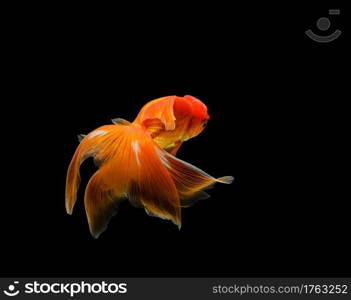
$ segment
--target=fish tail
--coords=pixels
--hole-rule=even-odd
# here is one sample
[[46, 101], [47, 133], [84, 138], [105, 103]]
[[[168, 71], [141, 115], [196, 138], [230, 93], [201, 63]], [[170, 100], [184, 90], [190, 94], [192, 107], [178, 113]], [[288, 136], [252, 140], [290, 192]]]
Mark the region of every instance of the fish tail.
[[120, 204], [125, 198], [121, 189], [114, 189], [113, 187], [106, 185], [107, 178], [105, 178], [107, 174], [104, 169], [100, 169], [91, 177], [86, 187], [84, 201], [86, 214], [87, 216], [89, 228], [91, 233], [94, 238], [98, 238], [103, 231], [105, 231], [110, 220], [117, 212]]
[[220, 183], [229, 184], [233, 182], [234, 178], [231, 176], [226, 176], [218, 178], [215, 178], [202, 170], [186, 162], [179, 159], [167, 152], [163, 150], [163, 160], [177, 188], [178, 192], [180, 196], [180, 202], [182, 207], [187, 207], [192, 205], [199, 200], [209, 198], [209, 195], [203, 191], [212, 187], [216, 182]]
[[85, 191], [84, 204], [91, 234], [96, 238], [105, 230], [112, 216], [116, 214], [121, 201], [128, 198], [131, 204], [144, 209], [148, 215], [170, 220], [181, 229], [181, 207], [186, 207], [192, 205], [198, 200], [210, 197], [203, 191], [217, 182], [228, 183], [232, 181], [231, 177], [214, 178], [203, 171], [173, 156], [158, 146], [153, 140], [150, 134], [140, 126], [132, 124], [119, 124], [102, 127], [84, 137], [77, 149], [68, 170], [66, 192], [66, 208], [68, 213], [72, 213], [80, 180], [79, 173], [79, 167], [86, 157], [92, 156], [99, 168], [89, 181]]
[[77, 193], [80, 183], [80, 175], [79, 171], [80, 161], [81, 161], [79, 152], [76, 152], [70, 164], [67, 172], [66, 181], [66, 200], [65, 202], [66, 210], [68, 214], [72, 214], [73, 207], [76, 201]]
[[139, 126], [130, 125], [122, 127], [115, 142], [110, 144], [110, 155], [108, 160], [105, 160], [101, 167], [93, 176], [90, 180], [86, 189], [85, 196], [85, 207], [91, 234], [97, 238], [106, 228], [112, 216], [117, 212], [119, 204], [122, 200], [128, 198], [131, 204], [144, 209], [148, 215], [160, 217], [160, 218], [170, 220], [179, 227], [181, 226], [181, 217], [179, 197], [177, 190], [171, 176], [167, 171], [158, 155], [158, 147], [147, 132]]
[[79, 167], [86, 157], [93, 156], [99, 168], [88, 182], [85, 192], [84, 201], [86, 213], [91, 234], [96, 238], [105, 230], [112, 216], [116, 214], [120, 203], [127, 197], [133, 206], [144, 208], [147, 214], [170, 220], [180, 228], [181, 224], [180, 199], [171, 176], [163, 164], [158, 154], [159, 148], [152, 139], [149, 133], [139, 126], [124, 124], [126, 125], [112, 125], [113, 129], [97, 129], [83, 139], [77, 149], [67, 173], [66, 202], [67, 213], [71, 213], [76, 199], [76, 195], [79, 184]]
[[68, 168], [66, 179], [66, 199], [65, 204], [67, 213], [72, 215], [73, 208], [75, 204], [77, 197], [77, 192], [81, 181], [80, 176], [79, 170], [82, 163], [89, 157], [94, 157], [98, 151], [101, 147], [99, 145], [101, 141], [98, 137], [103, 135], [111, 130], [111, 126], [103, 126], [91, 132], [88, 136], [80, 135], [79, 136], [80, 143], [77, 148], [75, 152]]

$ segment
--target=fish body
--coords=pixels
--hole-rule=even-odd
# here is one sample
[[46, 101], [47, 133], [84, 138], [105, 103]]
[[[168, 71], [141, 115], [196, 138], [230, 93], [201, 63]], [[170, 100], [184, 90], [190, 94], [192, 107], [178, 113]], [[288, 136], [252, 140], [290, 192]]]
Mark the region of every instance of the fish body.
[[81, 141], [77, 148], [67, 171], [66, 184], [66, 207], [67, 213], [71, 214], [77, 198], [77, 192], [80, 182], [79, 167], [87, 157], [94, 157], [94, 162], [99, 168], [89, 181], [86, 188], [84, 197], [86, 213], [91, 234], [96, 238], [105, 230], [112, 216], [116, 214], [119, 205], [124, 199], [128, 199], [133, 206], [143, 208], [150, 215], [170, 220], [180, 228], [181, 224], [181, 207], [188, 207], [198, 200], [209, 197], [203, 190], [217, 182], [226, 183], [231, 183], [233, 178], [229, 176], [216, 179], [198, 168], [175, 157], [177, 151], [183, 142], [201, 133], [209, 118], [206, 106], [199, 100], [191, 96], [180, 97], [174, 96], [168, 96], [148, 102], [140, 111], [135, 120], [131, 123], [122, 119], [113, 119], [113, 125], [107, 125], [97, 128], [86, 136], [80, 135]]

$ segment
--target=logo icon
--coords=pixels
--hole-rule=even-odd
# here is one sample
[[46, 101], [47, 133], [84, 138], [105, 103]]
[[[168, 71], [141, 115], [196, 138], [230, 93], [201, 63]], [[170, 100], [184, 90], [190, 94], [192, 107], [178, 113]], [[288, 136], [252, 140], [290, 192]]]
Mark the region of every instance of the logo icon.
[[[333, 41], [338, 38], [341, 34], [342, 33], [340, 30], [336, 30], [332, 33], [326, 36], [316, 34], [310, 29], [305, 32], [308, 37], [317, 42], [322, 43], [327, 43]], [[330, 27], [330, 21], [329, 19], [325, 17], [321, 17], [321, 18], [317, 20], [316, 25], [317, 23], [317, 28], [321, 31], [327, 31]], [[338, 9], [330, 9], [329, 11], [329, 15], [340, 15], [340, 10]]]
[[15, 285], [19, 283], [18, 281], [14, 281], [14, 283], [9, 285], [8, 288], [9, 291], [5, 290], [3, 291], [5, 295], [9, 296], [11, 297], [16, 296], [21, 292], [18, 290], [16, 290]]

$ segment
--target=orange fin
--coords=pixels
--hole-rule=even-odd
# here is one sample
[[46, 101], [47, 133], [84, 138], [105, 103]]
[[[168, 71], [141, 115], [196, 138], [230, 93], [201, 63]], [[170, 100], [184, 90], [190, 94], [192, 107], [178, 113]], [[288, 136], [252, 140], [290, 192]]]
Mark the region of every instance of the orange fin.
[[79, 171], [80, 166], [86, 158], [92, 156], [100, 168], [91, 178], [86, 188], [84, 202], [91, 234], [96, 238], [104, 231], [113, 215], [117, 212], [120, 202], [126, 198], [135, 206], [144, 208], [149, 215], [169, 220], [181, 228], [181, 208], [190, 206], [199, 200], [210, 197], [203, 190], [218, 182], [230, 184], [233, 178], [229, 176], [216, 179], [203, 171], [175, 157], [158, 146], [154, 141], [149, 133], [136, 124], [120, 125], [109, 125], [98, 128], [83, 138], [76, 151], [67, 172], [66, 189], [66, 205], [67, 213], [71, 214], [75, 203], [80, 180]]
[[197, 192], [196, 192], [191, 196], [187, 197], [183, 197], [181, 200], [181, 207], [188, 208], [186, 207], [190, 207], [197, 203], [197, 202], [201, 200], [205, 200], [211, 197], [210, 196], [210, 195], [205, 192], [201, 190]]
[[73, 158], [67, 173], [66, 198], [66, 212], [71, 213], [76, 200], [76, 195], [79, 184], [79, 168], [84, 159], [92, 155], [101, 168], [90, 179], [85, 192], [85, 207], [91, 234], [96, 238], [105, 230], [111, 218], [117, 212], [118, 204], [127, 197], [133, 205], [144, 208], [148, 214], [172, 221], [180, 228], [181, 224], [181, 216], [179, 195], [171, 176], [163, 164], [158, 154], [159, 148], [148, 133], [139, 126], [129, 125], [109, 125], [97, 129], [86, 136], [79, 145]]
[[128, 198], [131, 204], [137, 207], [144, 208], [147, 214], [152, 216], [156, 216], [160, 218], [170, 220], [180, 228], [181, 224], [181, 212], [179, 196], [175, 185], [170, 174], [164, 166], [158, 154], [159, 149], [150, 136], [140, 128], [132, 126], [121, 135], [118, 148], [109, 159], [101, 167], [90, 180], [85, 192], [85, 206], [91, 234], [97, 238], [106, 228], [111, 218], [116, 212], [119, 204], [124, 198]]
[[89, 227], [91, 233], [94, 238], [98, 238], [102, 232], [106, 229], [111, 218], [117, 213], [119, 205], [127, 197], [123, 197], [123, 194], [116, 194], [113, 189], [108, 189], [108, 186], [105, 186], [104, 182], [104, 178], [105, 174], [102, 168], [95, 173], [90, 179], [86, 188], [84, 201], [86, 213], [88, 221]]
[[94, 157], [96, 162], [99, 163], [99, 160], [95, 157], [99, 151], [104, 148], [108, 139], [105, 138], [106, 134], [114, 130], [116, 126], [112, 125], [106, 125], [108, 126], [103, 126], [93, 131], [87, 136], [80, 135], [80, 143], [77, 148], [72, 159], [70, 164], [68, 168], [66, 179], [66, 210], [68, 214], [72, 214], [73, 207], [76, 201], [77, 191], [79, 187], [80, 183], [80, 174], [79, 172], [80, 166], [86, 159], [90, 157]]
[[202, 191], [210, 188], [217, 182], [226, 184], [230, 184], [235, 179], [231, 176], [227, 176], [218, 178], [217, 179], [208, 174], [200, 169], [186, 162], [181, 160], [163, 150], [163, 160], [164, 164], [167, 168], [171, 175], [180, 196], [181, 206], [187, 207], [192, 205], [192, 202], [195, 202], [201, 199], [208, 198], [208, 196], [206, 193], [202, 193]]
[[128, 195], [130, 202], [137, 206], [142, 206], [149, 215], [158, 217], [164, 219], [170, 220], [180, 228], [181, 226], [181, 213], [179, 196], [175, 185], [171, 176], [161, 160], [159, 154], [162, 151], [151, 139], [147, 142], [140, 141], [138, 146], [139, 152], [138, 177], [131, 181], [130, 186], [128, 191]]

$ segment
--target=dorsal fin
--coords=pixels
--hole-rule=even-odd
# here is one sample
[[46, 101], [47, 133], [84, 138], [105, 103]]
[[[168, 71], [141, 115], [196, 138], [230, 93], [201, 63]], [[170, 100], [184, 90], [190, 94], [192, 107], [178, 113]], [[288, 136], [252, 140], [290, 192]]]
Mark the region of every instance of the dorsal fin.
[[113, 118], [115, 119], [111, 119], [112, 123], [118, 125], [130, 125], [130, 122], [124, 119], [120, 118]]
[[84, 134], [78, 134], [77, 136], [79, 143], [87, 136]]

